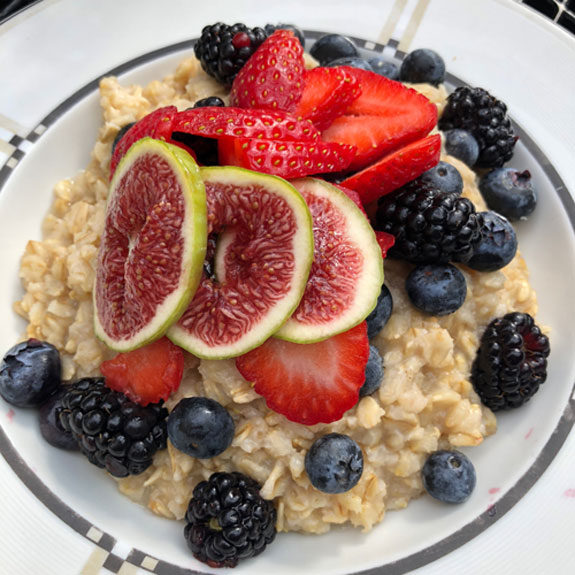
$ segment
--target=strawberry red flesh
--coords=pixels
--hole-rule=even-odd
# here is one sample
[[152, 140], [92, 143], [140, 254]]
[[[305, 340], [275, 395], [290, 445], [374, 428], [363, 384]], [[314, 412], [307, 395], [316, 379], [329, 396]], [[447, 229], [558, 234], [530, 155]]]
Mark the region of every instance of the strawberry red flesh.
[[269, 408], [295, 422], [310, 425], [337, 421], [358, 402], [359, 390], [365, 380], [365, 369], [369, 354], [369, 345], [365, 321], [350, 330], [318, 343], [308, 344], [297, 344], [273, 338], [269, 339], [261, 346], [236, 359], [236, 366], [244, 378], [254, 384], [255, 391], [264, 397]]
[[101, 371], [106, 380], [107, 387], [125, 394], [129, 399], [143, 406], [163, 400], [167, 400], [172, 392], [178, 389], [182, 379], [184, 368], [184, 353], [180, 348], [164, 337], [141, 348], [125, 353], [120, 353], [111, 360], [105, 361], [101, 364]]

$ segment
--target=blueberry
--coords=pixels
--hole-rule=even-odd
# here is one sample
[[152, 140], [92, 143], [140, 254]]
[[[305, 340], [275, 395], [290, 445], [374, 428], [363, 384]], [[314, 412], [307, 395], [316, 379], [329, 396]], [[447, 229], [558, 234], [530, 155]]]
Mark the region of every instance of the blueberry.
[[62, 403], [62, 398], [66, 392], [65, 387], [62, 387], [54, 394], [40, 407], [39, 414], [39, 422], [41, 434], [46, 441], [53, 446], [67, 450], [79, 450], [80, 448], [78, 443], [70, 431], [66, 431], [62, 426], [60, 419], [60, 413], [63, 408]]
[[500, 269], [507, 265], [514, 257], [516, 253], [518, 245], [516, 234], [511, 224], [507, 219], [493, 211], [481, 212], [483, 218], [483, 222], [481, 230], [482, 234], [482, 238], [478, 245], [474, 248], [474, 253], [470, 260], [465, 264], [476, 271], [495, 271]]
[[530, 173], [527, 169], [521, 172], [512, 168], [497, 168], [487, 173], [481, 180], [479, 186], [482, 194], [489, 208], [499, 213], [511, 221], [523, 219], [530, 215], [536, 207], [537, 201], [537, 195], [534, 189]]
[[51, 344], [34, 339], [29, 339], [28, 341], [17, 344], [6, 353], [0, 366], [0, 394], [8, 403], [20, 407], [30, 407], [39, 406], [51, 396], [61, 384], [61, 364], [58, 350]]
[[460, 129], [453, 129], [445, 132], [445, 149], [448, 154], [457, 158], [469, 166], [473, 166], [476, 162], [479, 156], [480, 149], [477, 141], [469, 131]]
[[296, 26], [292, 24], [280, 23], [276, 25], [269, 24], [265, 25], [265, 32], [270, 35], [277, 30], [288, 30], [294, 33], [294, 34], [298, 39], [301, 45], [305, 48], [305, 39], [304, 34], [302, 30]]
[[235, 428], [232, 418], [226, 409], [220, 404], [214, 400], [202, 397], [191, 397], [182, 399], [169, 415], [167, 424], [168, 436], [175, 448], [187, 454], [200, 459], [207, 459], [215, 456], [227, 449], [233, 440]]
[[131, 122], [123, 126], [117, 133], [112, 144], [112, 153], [114, 152], [117, 145], [122, 138], [127, 132], [131, 127], [135, 125], [135, 122]]
[[435, 51], [428, 49], [417, 49], [408, 54], [405, 58], [400, 69], [400, 78], [402, 82], [417, 83], [428, 83], [436, 86], [444, 81], [446, 70], [444, 60]]
[[441, 450], [431, 454], [427, 459], [422, 469], [422, 478], [424, 487], [431, 496], [445, 503], [461, 503], [468, 499], [476, 486], [476, 475], [474, 467], [470, 460], [462, 453], [458, 451]]
[[463, 180], [460, 173], [455, 167], [448, 163], [441, 160], [436, 166], [423, 173], [418, 179], [426, 183], [430, 184], [447, 193], [461, 194], [463, 190]]
[[393, 300], [390, 292], [387, 286], [383, 285], [375, 307], [366, 319], [367, 323], [367, 330], [368, 338], [370, 339], [376, 336], [384, 327], [392, 314], [393, 306]]
[[364, 58], [358, 57], [342, 57], [335, 60], [331, 61], [327, 64], [328, 67], [343, 66], [347, 66], [361, 69], [372, 72], [374, 71], [371, 65]]
[[346, 492], [357, 484], [363, 472], [363, 455], [357, 443], [347, 435], [336, 433], [330, 433], [319, 438], [313, 443], [305, 458], [305, 466], [306, 472], [313, 486], [320, 491], [333, 494]]
[[194, 103], [193, 109], [204, 107], [226, 107], [224, 102], [221, 98], [214, 96], [209, 97], [198, 100]]
[[368, 58], [368, 62], [371, 66], [374, 72], [389, 79], [397, 81], [399, 78], [399, 68], [396, 64], [385, 59], [381, 57], [377, 57], [369, 59]]
[[451, 264], [423, 264], [414, 268], [406, 278], [406, 290], [409, 297], [414, 306], [425, 313], [437, 316], [443, 316], [453, 313], [460, 308], [466, 298], [466, 281], [460, 270]]
[[318, 61], [323, 66], [339, 58], [346, 57], [358, 57], [359, 53], [357, 48], [353, 42], [348, 38], [344, 36], [336, 34], [329, 34], [323, 36], [316, 41], [309, 51], [310, 55]]
[[373, 394], [381, 385], [384, 373], [383, 359], [382, 358], [377, 347], [370, 345], [369, 348], [369, 356], [365, 371], [365, 380], [359, 391], [359, 396], [364, 397]]

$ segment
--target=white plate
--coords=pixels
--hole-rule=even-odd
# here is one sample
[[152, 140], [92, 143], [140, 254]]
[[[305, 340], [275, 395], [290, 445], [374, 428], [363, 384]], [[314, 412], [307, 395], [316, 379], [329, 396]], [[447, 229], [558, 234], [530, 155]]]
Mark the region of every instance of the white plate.
[[[8, 309], [18, 293], [17, 267], [26, 239], [39, 237], [39, 223], [51, 200], [51, 185], [85, 166], [98, 129], [99, 115], [93, 79], [121, 66], [122, 80], [142, 82], [165, 74], [185, 51], [164, 48], [197, 36], [205, 23], [243, 21], [251, 25], [289, 20], [308, 30], [341, 32], [375, 42], [393, 40], [385, 53], [429, 46], [444, 55], [450, 73], [464, 81], [485, 87], [507, 102], [514, 118], [525, 131], [513, 164], [529, 167], [540, 189], [541, 202], [534, 216], [519, 226], [519, 236], [540, 300], [539, 322], [553, 327], [549, 380], [534, 401], [516, 413], [501, 415], [498, 434], [470, 452], [480, 477], [472, 502], [448, 510], [425, 498], [414, 503], [405, 512], [389, 514], [383, 524], [367, 535], [346, 529], [321, 537], [281, 535], [266, 554], [235, 569], [239, 573], [349, 573], [368, 570], [369, 574], [500, 573], [572, 573], [575, 565], [571, 536], [575, 529], [575, 441], [572, 433], [557, 454], [573, 422], [575, 307], [572, 302], [575, 285], [575, 211], [567, 189], [575, 190], [571, 156], [575, 145], [575, 79], [571, 71], [575, 57], [575, 42], [566, 33], [513, 2], [445, 0], [317, 2], [311, 12], [304, 2], [281, 7], [255, 0], [244, 4], [237, 1], [189, 2], [185, 1], [44, 0], [0, 28], [0, 165], [10, 158], [0, 174], [0, 251], [3, 267], [0, 296], [3, 303], [0, 349], [8, 349], [24, 326]], [[48, 448], [39, 437], [33, 415], [19, 409], [15, 415], [5, 403], [0, 404], [1, 535], [0, 574], [135, 573], [137, 564], [157, 573], [190, 573], [209, 570], [188, 555], [179, 524], [159, 519], [118, 494], [111, 480], [75, 456]], [[142, 58], [134, 68], [134, 59], [158, 49], [160, 53]]]

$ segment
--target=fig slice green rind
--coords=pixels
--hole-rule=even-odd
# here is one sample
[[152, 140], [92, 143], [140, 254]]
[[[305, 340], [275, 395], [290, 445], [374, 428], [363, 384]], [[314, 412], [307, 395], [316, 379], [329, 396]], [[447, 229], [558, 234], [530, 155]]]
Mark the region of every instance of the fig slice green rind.
[[198, 166], [190, 155], [176, 146], [149, 138], [143, 138], [132, 146], [120, 162], [111, 181], [107, 203], [105, 225], [99, 250], [94, 293], [95, 321], [95, 334], [110, 348], [123, 353], [141, 347], [161, 337], [186, 309], [201, 279], [207, 244], [207, 219], [205, 190]]
[[312, 178], [302, 178], [291, 181], [307, 202], [313, 219], [315, 251], [314, 260], [304, 295], [296, 311], [274, 336], [278, 338], [297, 343], [312, 343], [321, 341], [350, 329], [362, 322], [375, 307], [383, 282], [383, 257], [374, 231], [365, 215], [345, 193], [326, 181]]
[[304, 292], [313, 258], [313, 236], [311, 215], [303, 198], [291, 184], [281, 178], [236, 167], [200, 168], [206, 191], [209, 233], [216, 245], [213, 265], [206, 266], [206, 269], [215, 269], [215, 275], [211, 276], [205, 273], [193, 299], [178, 323], [171, 327], [167, 335], [175, 343], [198, 357], [213, 359], [236, 357], [258, 346], [275, 333], [297, 307]]

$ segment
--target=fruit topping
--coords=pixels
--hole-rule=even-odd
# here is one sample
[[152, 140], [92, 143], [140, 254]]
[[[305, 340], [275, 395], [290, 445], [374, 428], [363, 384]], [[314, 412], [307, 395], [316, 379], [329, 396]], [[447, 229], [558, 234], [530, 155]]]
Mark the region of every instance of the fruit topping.
[[373, 345], [369, 345], [369, 356], [365, 371], [365, 379], [363, 384], [359, 391], [360, 398], [373, 394], [379, 389], [382, 383], [384, 372], [383, 360], [377, 347]]
[[221, 98], [214, 96], [207, 97], [196, 101], [192, 109], [207, 107], [224, 107], [226, 106], [224, 102]]
[[101, 371], [106, 379], [106, 385], [111, 389], [123, 393], [134, 402], [144, 406], [150, 403], [156, 403], [162, 400], [167, 400], [172, 392], [178, 389], [183, 375], [184, 367], [184, 355], [181, 349], [164, 337], [141, 348], [125, 353], [120, 353], [112, 359], [105, 361], [101, 364]]
[[393, 300], [390, 292], [386, 285], [382, 285], [380, 294], [378, 297], [376, 306], [366, 319], [368, 338], [371, 339], [377, 335], [384, 328], [392, 314], [393, 308]]
[[399, 81], [399, 67], [394, 63], [387, 60], [382, 57], [375, 57], [367, 60], [374, 72], [391, 80]]
[[428, 49], [417, 49], [407, 54], [400, 67], [400, 79], [402, 82], [415, 83], [428, 83], [437, 86], [444, 81], [446, 69], [444, 60], [439, 54], [432, 50]]
[[187, 543], [195, 558], [213, 568], [222, 567], [235, 567], [239, 561], [259, 555], [275, 539], [277, 513], [272, 502], [261, 497], [259, 493], [260, 487], [253, 479], [238, 472], [227, 473], [219, 472], [211, 474], [209, 480], [200, 482], [195, 488], [186, 513], [184, 533]]
[[466, 265], [471, 268], [478, 271], [495, 271], [501, 269], [511, 262], [517, 252], [518, 244], [515, 231], [510, 223], [507, 219], [493, 211], [480, 212], [483, 222], [481, 228], [481, 241], [475, 246], [473, 256], [467, 261]]
[[337, 433], [330, 433], [315, 440], [305, 457], [305, 470], [312, 485], [318, 490], [326, 493], [335, 494], [346, 492], [353, 488], [360, 480], [363, 470], [363, 455], [360, 447], [353, 439], [346, 435]]
[[479, 144], [470, 131], [459, 129], [453, 129], [445, 132], [445, 147], [446, 153], [462, 161], [469, 166], [473, 166], [476, 162], [479, 156]]
[[41, 406], [38, 413], [40, 432], [44, 439], [51, 445], [58, 448], [73, 451], [80, 450], [79, 445], [71, 431], [66, 431], [62, 425], [60, 419], [60, 414], [63, 409], [62, 399], [67, 390], [67, 386], [62, 386]]
[[479, 157], [474, 166], [482, 168], [500, 167], [513, 156], [514, 147], [517, 139], [507, 113], [507, 106], [482, 88], [459, 87], [449, 96], [442, 115], [439, 121], [439, 128], [444, 131], [456, 128], [470, 131], [477, 141], [480, 149]]
[[114, 154], [116, 148], [119, 142], [128, 131], [131, 127], [135, 125], [135, 122], [131, 122], [120, 128], [120, 129], [117, 133], [113, 141], [112, 146], [112, 154]]
[[444, 192], [461, 195], [464, 188], [463, 179], [459, 171], [453, 165], [443, 161], [439, 161], [435, 166], [426, 171], [417, 178], [418, 181], [435, 187]]
[[270, 24], [266, 24], [264, 28], [268, 36], [269, 36], [278, 30], [284, 30], [291, 31], [296, 37], [302, 46], [305, 47], [305, 37], [303, 31], [298, 27], [292, 24], [279, 23], [275, 25]]
[[239, 72], [233, 82], [230, 97], [230, 105], [244, 108], [257, 108], [273, 111], [277, 110], [294, 111], [301, 97], [303, 89], [304, 66], [303, 49], [300, 43], [291, 31], [278, 30], [265, 40]]
[[463, 305], [467, 292], [467, 286], [465, 278], [458, 268], [450, 264], [421, 264], [413, 269], [408, 275], [405, 284], [407, 295], [414, 306], [421, 311], [429, 315], [440, 316], [448, 315], [455, 312]]
[[383, 280], [383, 262], [380, 249], [371, 226], [363, 213], [347, 195], [331, 184], [318, 179], [306, 178], [292, 181], [304, 199], [312, 215], [314, 242], [314, 258], [303, 297], [297, 309], [274, 336], [299, 343], [307, 343], [322, 340], [347, 330], [363, 321], [375, 306]]
[[74, 436], [82, 452], [92, 464], [105, 469], [111, 474], [117, 477], [140, 474], [151, 465], [154, 453], [166, 447], [166, 424], [167, 410], [158, 404], [151, 404], [145, 407], [133, 403], [123, 394], [109, 389], [105, 386], [103, 378], [84, 378], [69, 386], [62, 400], [62, 409], [60, 413], [60, 422], [63, 428]]
[[30, 339], [14, 346], [4, 355], [0, 368], [0, 395], [9, 403], [18, 407], [32, 407], [39, 406], [55, 392], [61, 384], [61, 363], [58, 351], [52, 344], [35, 339]]
[[266, 33], [261, 27], [249, 28], [243, 24], [236, 24], [232, 26], [221, 23], [217, 23], [203, 28], [201, 36], [194, 46], [195, 55], [205, 72], [220, 82], [226, 85], [231, 85], [237, 74], [267, 37]]
[[371, 72], [375, 72], [372, 67], [366, 59], [359, 57], [342, 57], [328, 63], [326, 66], [330, 67], [347, 66], [354, 68], [360, 69]]
[[197, 166], [191, 156], [180, 149], [164, 142], [144, 138], [132, 146], [120, 164], [111, 182], [106, 212], [105, 228], [100, 243], [94, 293], [96, 335], [115, 351], [125, 351], [142, 346], [162, 336], [168, 328], [182, 314], [194, 293], [201, 277], [207, 242], [205, 191]]
[[482, 216], [476, 213], [474, 205], [468, 199], [444, 192], [430, 185], [415, 180], [393, 194], [383, 197], [378, 204], [376, 218], [376, 227], [395, 236], [396, 242], [389, 252], [389, 256], [418, 263], [447, 263], [451, 261], [465, 263], [473, 256], [475, 246], [481, 241]]
[[232, 442], [235, 430], [234, 423], [228, 411], [219, 403], [212, 399], [204, 397], [189, 397], [183, 399], [177, 404], [168, 417], [167, 426], [168, 437], [175, 448], [190, 456], [202, 459], [212, 458], [226, 450]]
[[535, 209], [537, 204], [537, 196], [530, 173], [527, 169], [521, 172], [512, 168], [497, 168], [487, 173], [480, 181], [479, 188], [489, 208], [497, 212], [511, 221], [514, 221], [527, 218]]
[[425, 490], [434, 498], [444, 503], [455, 504], [463, 503], [471, 496], [476, 484], [476, 475], [474, 467], [470, 460], [462, 453], [456, 450], [441, 450], [433, 453], [428, 457], [422, 469], [422, 479]]
[[347, 37], [337, 34], [328, 34], [319, 38], [310, 49], [309, 53], [314, 58], [323, 66], [338, 58], [347, 57], [359, 57], [359, 52], [353, 41]]
[[[379, 198], [396, 190], [419, 176], [424, 172], [436, 165], [439, 160], [441, 143], [440, 136], [436, 134], [415, 142], [388, 155], [376, 163], [342, 181], [342, 185], [352, 189], [359, 193], [364, 206], [366, 206]], [[389, 231], [383, 227], [381, 231]]]
[[259, 345], [276, 332], [297, 307], [304, 292], [313, 257], [313, 237], [311, 216], [304, 200], [292, 185], [276, 177], [231, 167], [201, 168], [207, 194], [209, 233], [218, 236], [214, 267], [217, 280], [205, 274], [195, 295], [180, 321], [171, 328], [168, 335], [177, 344], [199, 357], [220, 358], [237, 356]]
[[298, 344], [271, 337], [261, 346], [236, 359], [236, 366], [243, 377], [254, 384], [255, 391], [264, 397], [268, 407], [292, 421], [303, 424], [328, 423], [339, 420], [345, 412], [357, 403], [359, 391], [365, 380], [365, 368], [370, 354], [365, 322], [347, 331], [317, 343], [307, 344]]
[[547, 360], [550, 350], [549, 339], [543, 334], [530, 315], [526, 313], [514, 312], [492, 321], [483, 334], [477, 354], [472, 367], [471, 381], [482, 402], [493, 411], [505, 410], [519, 407], [531, 399], [545, 381], [547, 376]]

